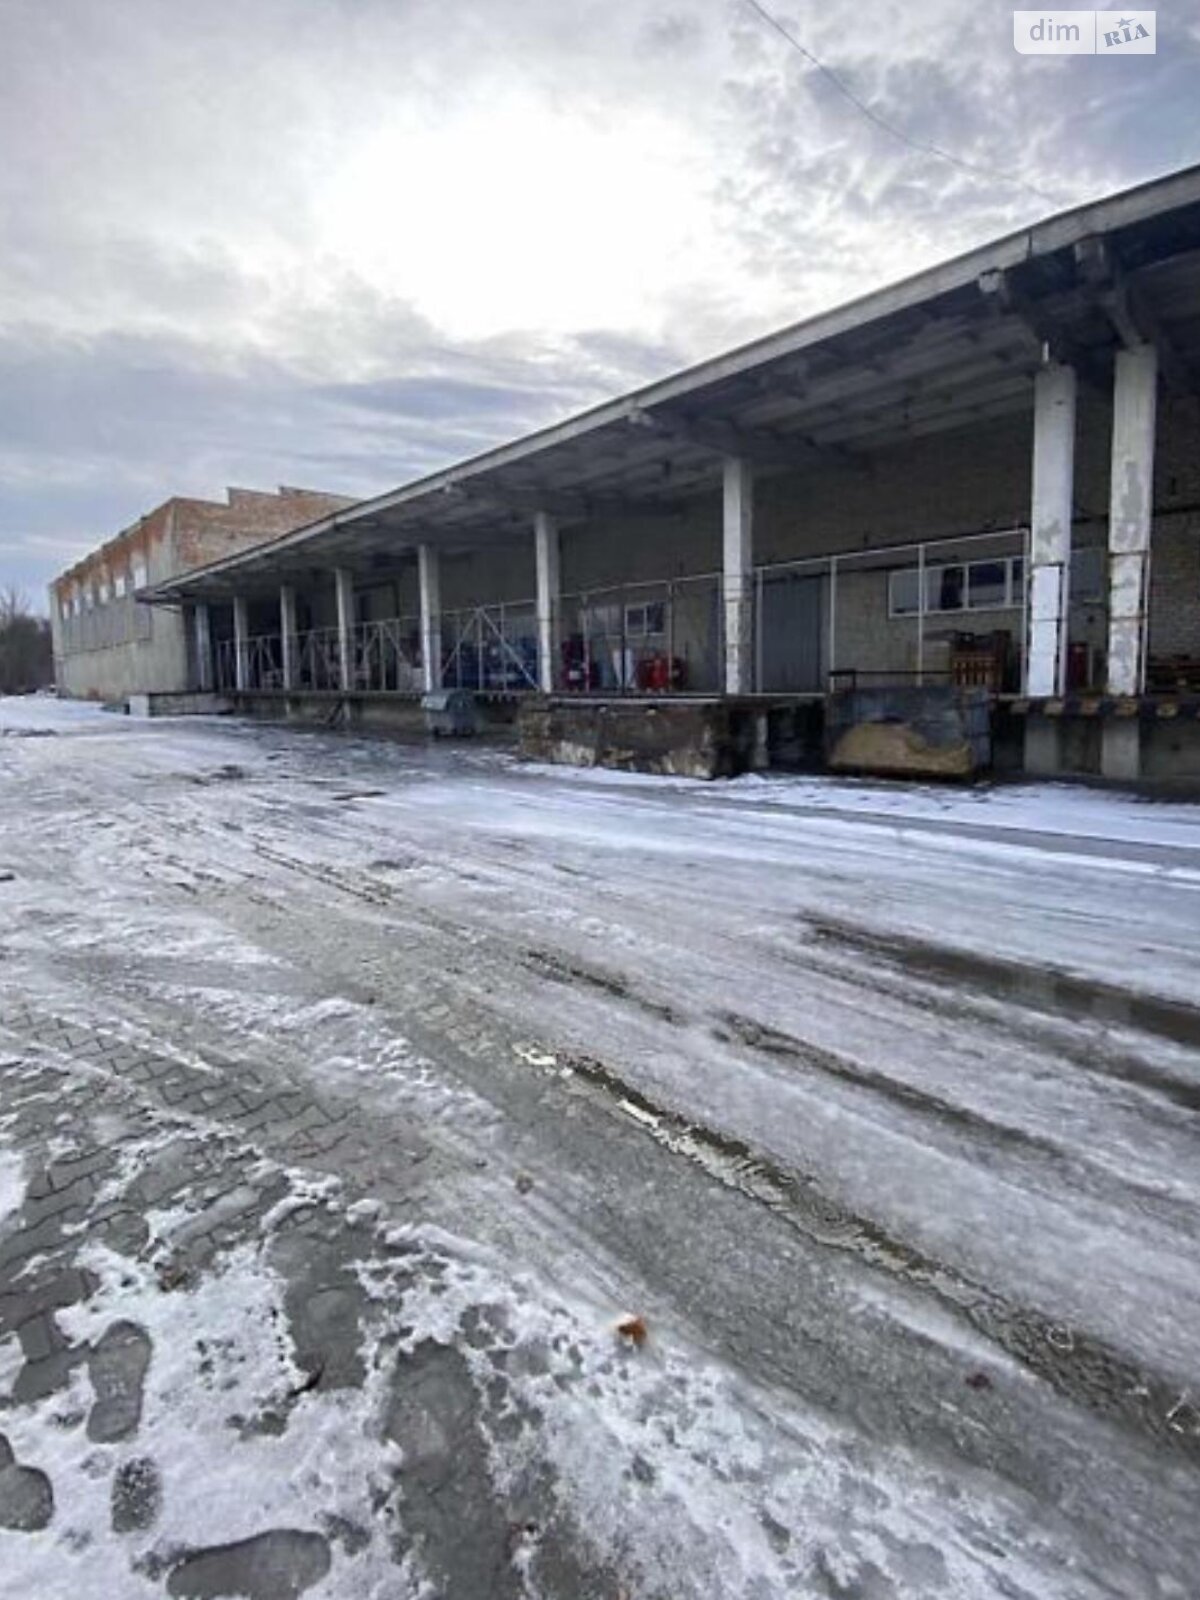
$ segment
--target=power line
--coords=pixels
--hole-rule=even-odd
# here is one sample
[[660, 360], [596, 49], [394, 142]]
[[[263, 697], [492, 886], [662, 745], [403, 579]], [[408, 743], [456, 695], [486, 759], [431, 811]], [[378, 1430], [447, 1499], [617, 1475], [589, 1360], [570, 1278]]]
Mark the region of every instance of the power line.
[[1053, 205], [1061, 205], [1062, 198], [1041, 189], [1015, 174], [968, 161], [932, 143], [912, 137], [882, 116], [856, 94], [840, 75], [824, 63], [810, 50], [775, 16], [757, 0], [744, 0], [749, 7], [828, 80], [841, 95], [852, 104], [859, 113], [877, 127], [913, 150], [942, 160], [974, 176], [1000, 180], [1021, 189]]

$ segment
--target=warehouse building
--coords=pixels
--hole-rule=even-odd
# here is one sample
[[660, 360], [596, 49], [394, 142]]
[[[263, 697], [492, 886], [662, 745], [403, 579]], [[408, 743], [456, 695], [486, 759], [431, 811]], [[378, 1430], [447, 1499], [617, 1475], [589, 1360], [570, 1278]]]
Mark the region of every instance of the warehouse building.
[[1115, 777], [1200, 771], [1200, 169], [1194, 168], [1057, 217], [557, 425], [148, 589], [145, 599], [177, 609], [194, 641], [192, 687], [229, 693], [244, 710], [385, 717], [426, 691], [455, 684], [497, 704], [545, 696], [576, 732], [611, 714], [661, 716], [670, 707], [759, 707], [761, 728], [782, 711], [873, 689], [879, 718], [896, 721], [884, 691], [985, 697], [997, 743], [1029, 771], [1101, 772]]
[[199, 678], [195, 627], [187, 628], [180, 613], [149, 606], [135, 596], [138, 592], [286, 533], [352, 504], [350, 499], [282, 486], [276, 493], [230, 488], [225, 503], [175, 496], [55, 579], [49, 588], [56, 682], [61, 695], [116, 703], [144, 694], [186, 695]]

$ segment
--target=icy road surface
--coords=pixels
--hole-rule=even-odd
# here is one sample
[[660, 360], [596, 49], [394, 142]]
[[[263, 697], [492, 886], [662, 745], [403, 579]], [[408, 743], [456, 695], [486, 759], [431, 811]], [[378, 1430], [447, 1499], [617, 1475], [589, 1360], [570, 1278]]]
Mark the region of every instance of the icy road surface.
[[[1193, 1600], [1200, 1591], [1200, 994], [1200, 811], [1050, 786], [959, 792], [780, 778], [713, 786], [529, 767], [481, 746], [432, 749], [221, 722], [138, 723], [49, 700], [0, 704], [0, 1589], [3, 1600], [138, 1600], [141, 1596], [480, 1600], [783, 1600]], [[628, 1314], [644, 1319], [645, 1340], [615, 1331]]]

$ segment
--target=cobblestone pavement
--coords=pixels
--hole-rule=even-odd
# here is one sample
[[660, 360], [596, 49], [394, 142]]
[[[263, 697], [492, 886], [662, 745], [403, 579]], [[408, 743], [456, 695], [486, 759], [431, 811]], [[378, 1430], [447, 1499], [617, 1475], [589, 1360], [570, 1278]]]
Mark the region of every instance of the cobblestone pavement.
[[[1200, 853], [1148, 839], [1127, 850], [980, 831], [980, 893], [1020, 876], [1020, 914], [996, 900], [992, 955], [900, 936], [875, 909], [916, 886], [953, 931], [955, 890], [876, 816], [829, 825], [738, 808], [737, 791], [571, 789], [484, 751], [428, 751], [230, 725], [139, 726], [71, 707], [0, 712], [0, 1394], [0, 1597], [189, 1596], [680, 1600], [684, 1596], [1185, 1600], [1194, 1590], [1200, 1414], [1195, 1407], [1197, 1017], [1188, 1003]], [[1084, 976], [1039, 989], [1029, 920], [1100, 930], [1100, 905], [1124, 882], [1135, 884], [1160, 985], [1152, 992]]]

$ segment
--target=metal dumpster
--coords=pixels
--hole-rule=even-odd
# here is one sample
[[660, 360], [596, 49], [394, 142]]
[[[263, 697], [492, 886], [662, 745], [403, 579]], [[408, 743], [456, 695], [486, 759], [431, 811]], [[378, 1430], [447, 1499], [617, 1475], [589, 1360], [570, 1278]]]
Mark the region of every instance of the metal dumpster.
[[464, 737], [474, 735], [478, 730], [478, 713], [474, 696], [469, 691], [455, 688], [426, 692], [421, 701], [427, 732], [436, 737]]

